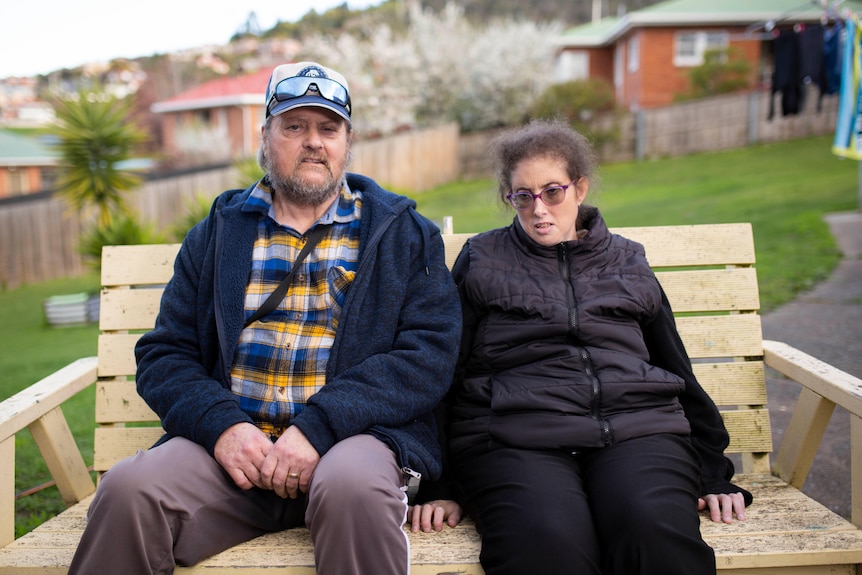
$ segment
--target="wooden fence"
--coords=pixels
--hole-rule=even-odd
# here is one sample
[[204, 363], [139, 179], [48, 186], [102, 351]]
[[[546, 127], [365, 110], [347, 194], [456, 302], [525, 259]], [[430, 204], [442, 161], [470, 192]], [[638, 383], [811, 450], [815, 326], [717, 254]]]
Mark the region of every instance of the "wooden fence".
[[[783, 117], [777, 96], [773, 119], [769, 118], [770, 93], [764, 92], [724, 96], [627, 114], [617, 120], [620, 133], [618, 141], [599, 150], [604, 162], [627, 161], [743, 147], [756, 143], [773, 142], [834, 133], [837, 112], [837, 96], [826, 97], [818, 111], [816, 91], [812, 90], [800, 114]], [[459, 135], [457, 126], [453, 124], [431, 129], [397, 135], [379, 140], [356, 142], [350, 170], [367, 175], [393, 190], [418, 192], [463, 178], [487, 177], [490, 173], [484, 159], [488, 141], [497, 131]], [[70, 213], [61, 199], [47, 197], [10, 204], [0, 204], [0, 289], [83, 273], [86, 268], [76, 248], [84, 225], [78, 214]], [[201, 195], [209, 199], [226, 189], [244, 186], [233, 167], [223, 167], [150, 181], [131, 194], [130, 200], [145, 220], [165, 230], [175, 223], [194, 196]]]
[[[86, 264], [77, 250], [80, 236], [88, 224], [81, 215], [70, 210], [63, 199], [47, 195], [42, 197], [0, 204], [0, 289], [62, 277], [76, 276], [87, 270]], [[390, 189], [405, 191], [421, 191], [456, 180], [459, 176], [458, 129], [456, 123], [430, 129], [397, 135], [379, 140], [357, 142], [353, 148], [353, 161], [349, 169], [369, 176]], [[229, 165], [200, 171], [190, 171], [167, 178], [151, 179], [129, 195], [130, 204], [145, 222], [149, 222], [162, 231], [168, 230], [182, 215], [197, 195], [211, 200], [224, 190], [249, 185], [240, 180], [239, 172]]]
[[780, 95], [776, 96], [772, 119], [769, 114], [772, 95], [768, 92], [756, 92], [723, 96], [635, 112], [624, 116], [619, 123], [621, 136], [618, 142], [602, 149], [602, 157], [607, 161], [629, 161], [745, 147], [753, 144], [776, 142], [834, 133], [837, 117], [837, 95], [824, 97], [818, 111], [816, 90], [809, 90], [809, 95], [799, 115], [781, 116]]
[[[618, 162], [678, 156], [687, 154], [745, 147], [753, 144], [776, 142], [834, 133], [837, 117], [837, 95], [825, 97], [818, 111], [816, 90], [810, 90], [800, 115], [781, 116], [780, 96], [776, 96], [773, 118], [769, 119], [770, 95], [767, 91], [729, 95], [629, 113], [615, 118], [604, 117], [597, 120], [597, 128], [606, 130], [615, 125], [619, 133], [618, 140], [599, 149], [602, 162]], [[459, 141], [462, 177], [487, 177], [489, 173], [484, 154], [489, 140], [497, 131], [462, 135]]]

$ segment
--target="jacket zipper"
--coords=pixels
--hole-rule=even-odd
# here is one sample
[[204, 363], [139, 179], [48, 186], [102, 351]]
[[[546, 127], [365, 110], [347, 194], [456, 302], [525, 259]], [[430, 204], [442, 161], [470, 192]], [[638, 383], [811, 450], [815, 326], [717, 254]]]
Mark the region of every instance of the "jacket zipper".
[[[577, 346], [584, 366], [584, 370], [591, 383], [591, 398], [590, 413], [599, 425], [602, 442], [606, 446], [612, 445], [613, 440], [609, 422], [600, 416], [601, 394], [601, 384], [595, 373], [590, 355], [585, 348]], [[569, 269], [569, 263], [568, 250], [566, 244], [560, 244], [560, 271], [562, 278], [566, 285], [568, 313], [568, 327], [570, 335], [574, 340], [579, 332], [579, 323], [577, 311], [577, 302], [574, 292], [574, 286]]]
[[560, 244], [560, 252], [559, 269], [561, 277], [566, 285], [568, 314], [568, 328], [570, 337], [575, 338], [579, 331], [579, 325], [577, 311], [577, 304], [574, 292], [574, 286], [569, 273], [568, 250], [566, 244]]

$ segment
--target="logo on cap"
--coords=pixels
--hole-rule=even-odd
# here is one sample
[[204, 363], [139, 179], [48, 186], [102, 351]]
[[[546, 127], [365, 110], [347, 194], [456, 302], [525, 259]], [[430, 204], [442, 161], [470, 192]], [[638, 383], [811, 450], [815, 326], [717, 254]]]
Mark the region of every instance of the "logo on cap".
[[328, 77], [324, 70], [317, 66], [309, 66], [304, 68], [297, 73], [297, 76], [314, 77], [328, 78]]

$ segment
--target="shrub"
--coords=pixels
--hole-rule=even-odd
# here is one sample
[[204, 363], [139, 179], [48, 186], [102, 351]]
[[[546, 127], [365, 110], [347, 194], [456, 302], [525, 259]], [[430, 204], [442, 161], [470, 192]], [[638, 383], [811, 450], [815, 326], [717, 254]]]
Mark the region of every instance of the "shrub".
[[172, 225], [170, 236], [176, 241], [181, 242], [192, 227], [208, 216], [214, 199], [199, 193], [198, 193], [186, 203], [183, 215]]
[[96, 224], [87, 232], [83, 234], [79, 242], [78, 250], [84, 257], [86, 261], [96, 269], [100, 269], [102, 247], [106, 245], [131, 245], [161, 243], [167, 239], [156, 231], [153, 226], [141, 222], [138, 217], [131, 214], [122, 213], [116, 215], [106, 224]]
[[749, 75], [751, 67], [737, 47], [730, 47], [725, 49], [712, 49], [704, 52], [704, 60], [702, 64], [692, 69], [689, 74], [691, 91], [681, 99], [695, 99], [735, 92], [749, 87], [750, 83]]
[[[552, 85], [538, 98], [531, 111], [532, 116], [538, 118], [554, 118], [567, 120], [577, 130], [588, 137], [598, 151], [605, 144], [616, 142], [619, 138], [618, 111], [613, 87], [605, 80], [594, 78], [573, 81]], [[608, 117], [612, 118], [610, 124], [601, 120]]]

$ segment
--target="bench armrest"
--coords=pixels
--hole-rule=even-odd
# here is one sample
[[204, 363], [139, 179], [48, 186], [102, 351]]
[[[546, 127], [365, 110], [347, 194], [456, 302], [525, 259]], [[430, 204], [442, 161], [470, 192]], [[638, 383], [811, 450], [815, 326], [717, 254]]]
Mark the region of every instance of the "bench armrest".
[[71, 363], [0, 403], [0, 460], [5, 463], [0, 470], [0, 546], [4, 546], [14, 539], [15, 506], [15, 434], [25, 428], [29, 428], [66, 503], [75, 503], [95, 491], [95, 487], [60, 408], [65, 401], [92, 384], [97, 380], [97, 357], [86, 357]]
[[773, 473], [791, 485], [801, 490], [814, 459], [817, 450], [836, 405], [845, 409], [850, 413], [851, 427], [850, 441], [851, 453], [850, 469], [851, 477], [851, 493], [857, 495], [851, 502], [851, 521], [858, 526], [862, 526], [862, 502], [858, 496], [862, 491], [862, 428], [862, 380], [811, 356], [782, 342], [763, 340], [764, 364], [803, 386], [798, 401], [773, 463]]

